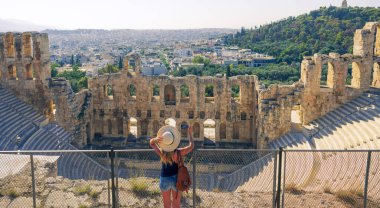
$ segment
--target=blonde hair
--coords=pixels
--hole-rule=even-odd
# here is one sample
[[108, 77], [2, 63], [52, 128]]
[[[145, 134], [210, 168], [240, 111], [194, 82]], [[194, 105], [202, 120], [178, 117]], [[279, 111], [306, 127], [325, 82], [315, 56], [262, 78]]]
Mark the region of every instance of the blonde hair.
[[166, 152], [161, 150], [160, 159], [161, 162], [165, 164], [167, 164], [169, 163], [171, 166], [173, 162], [172, 157], [174, 152], [173, 151], [169, 152]]

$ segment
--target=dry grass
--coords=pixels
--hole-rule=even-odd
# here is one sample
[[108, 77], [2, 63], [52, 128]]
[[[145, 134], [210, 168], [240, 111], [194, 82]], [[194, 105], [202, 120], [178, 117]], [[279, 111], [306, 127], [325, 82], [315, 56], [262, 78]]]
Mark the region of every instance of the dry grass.
[[306, 192], [297, 187], [297, 185], [293, 183], [289, 183], [291, 184], [287, 184], [285, 187], [285, 191], [295, 195], [300, 195], [305, 193]]
[[340, 190], [335, 193], [337, 198], [341, 200], [343, 202], [347, 204], [351, 205], [355, 207], [360, 207], [362, 206], [363, 198], [363, 191], [359, 190]]
[[90, 185], [86, 184], [88, 185], [79, 186], [81, 187], [76, 187], [74, 191], [76, 195], [83, 195], [88, 194], [89, 196], [91, 192], [91, 188]]
[[0, 195], [5, 196], [7, 196], [12, 200], [20, 196], [20, 192], [19, 194], [15, 189], [10, 189], [8, 190], [7, 190], [1, 193]]
[[324, 193], [331, 194], [332, 194], [332, 191], [330, 187], [329, 186], [325, 186], [327, 187], [324, 187]]
[[160, 190], [156, 189], [151, 190], [149, 186], [149, 182], [148, 182], [143, 178], [139, 177], [137, 178], [132, 178], [130, 181], [131, 185], [131, 189], [134, 194], [141, 197], [148, 197], [155, 196], [160, 194]]

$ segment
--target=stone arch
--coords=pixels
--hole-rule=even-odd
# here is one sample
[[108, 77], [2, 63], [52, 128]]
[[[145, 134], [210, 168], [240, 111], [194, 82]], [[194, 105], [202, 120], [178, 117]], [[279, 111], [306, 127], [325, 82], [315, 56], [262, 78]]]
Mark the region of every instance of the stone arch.
[[198, 122], [195, 122], [193, 125], [193, 137], [195, 138], [199, 138], [200, 136], [200, 126]]
[[114, 92], [113, 89], [112, 85], [108, 84], [107, 84], [105, 88], [105, 91], [106, 95], [109, 99], [113, 99]]
[[210, 103], [214, 102], [214, 96], [215, 94], [214, 89], [214, 85], [212, 84], [207, 84], [205, 87], [205, 101], [206, 103]]
[[241, 112], [241, 120], [247, 120], [247, 113], [245, 112]]
[[336, 75], [335, 76], [335, 71], [334, 64], [332, 62], [328, 62], [327, 65], [327, 82], [326, 84], [328, 88], [334, 88], [336, 84], [337, 77], [335, 77]]
[[25, 68], [26, 70], [26, 79], [29, 80], [33, 80], [34, 78], [34, 70], [32, 66], [32, 64], [26, 64]]
[[234, 122], [233, 125], [233, 139], [235, 140], [239, 140], [240, 138], [240, 124], [238, 122]]
[[303, 119], [302, 121], [303, 115], [300, 105], [294, 105], [291, 110], [290, 114], [291, 118], [290, 118], [292, 130], [297, 131], [301, 130], [302, 128]]
[[321, 67], [321, 72], [320, 85], [323, 86], [327, 86], [328, 78], [328, 65], [327, 63], [323, 63]]
[[160, 99], [160, 88], [159, 86], [155, 84], [154, 86], [153, 84], [152, 91], [152, 102], [158, 102]]
[[148, 120], [143, 120], [140, 122], [141, 128], [141, 136], [148, 136]]
[[9, 65], [8, 68], [8, 78], [12, 80], [17, 80], [17, 71], [16, 66], [12, 64], [13, 65]]
[[160, 125], [158, 121], [156, 120], [154, 120], [153, 123], [153, 136], [157, 136], [157, 133], [160, 127]]
[[380, 88], [380, 62], [375, 62], [374, 64], [373, 75], [372, 86], [376, 88]]
[[355, 88], [360, 88], [361, 86], [362, 71], [362, 67], [360, 63], [356, 62], [353, 62], [352, 65], [352, 75], [351, 86]]
[[130, 84], [128, 90], [129, 88], [129, 96], [132, 98], [136, 98], [136, 93], [137, 95], [136, 90], [136, 86], [134, 84]]
[[184, 103], [188, 103], [190, 100], [189, 92], [189, 88], [188, 85], [185, 84], [180, 86], [181, 96], [180, 101]]
[[233, 85], [231, 88], [231, 95], [232, 101], [239, 102], [240, 102], [241, 96], [240, 86], [236, 84], [237, 85]]
[[142, 69], [141, 63], [141, 59], [140, 55], [135, 52], [131, 52], [125, 57], [124, 62], [124, 70], [126, 70], [132, 73], [132, 75], [135, 75], [141, 73], [141, 67]]
[[221, 140], [226, 139], [226, 124], [225, 123], [221, 123], [219, 129], [219, 136]]
[[166, 85], [164, 89], [165, 103], [165, 105], [175, 105], [176, 103], [176, 94], [175, 87], [172, 85]]
[[123, 123], [123, 119], [121, 118], [117, 118], [117, 127], [118, 133], [119, 135], [123, 135], [124, 134]]
[[205, 139], [215, 140], [215, 136], [216, 122], [212, 119], [208, 119], [203, 122], [204, 130], [204, 134], [203, 134]]
[[[183, 128], [180, 129], [181, 135], [182, 138], [186, 138], [187, 136], [187, 129], [181, 129]], [[183, 125], [187, 125], [189, 124], [185, 121], [184, 121], [180, 124]]]
[[133, 117], [132, 116], [129, 120], [129, 134], [134, 135], [136, 138], [137, 136], [137, 119]]
[[107, 134], [112, 134], [112, 123], [111, 119], [108, 119], [107, 122]]

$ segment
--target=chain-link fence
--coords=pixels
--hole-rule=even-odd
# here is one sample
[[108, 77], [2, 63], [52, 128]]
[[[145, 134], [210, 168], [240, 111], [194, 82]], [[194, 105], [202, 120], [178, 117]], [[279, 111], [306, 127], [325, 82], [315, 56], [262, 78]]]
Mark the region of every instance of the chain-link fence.
[[[242, 150], [198, 149], [185, 156], [185, 164], [192, 178], [192, 186], [188, 193], [182, 193], [181, 202], [181, 207], [380, 207], [380, 151], [344, 151], [266, 150]], [[0, 207], [163, 207], [161, 192], [159, 188], [159, 180], [161, 168], [160, 159], [153, 150], [112, 150], [84, 151], [26, 151], [0, 152]]]

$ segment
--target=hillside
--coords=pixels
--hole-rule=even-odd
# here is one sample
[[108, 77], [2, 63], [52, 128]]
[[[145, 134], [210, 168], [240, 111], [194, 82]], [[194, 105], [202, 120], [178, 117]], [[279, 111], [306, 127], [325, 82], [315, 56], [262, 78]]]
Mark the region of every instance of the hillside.
[[363, 27], [366, 22], [376, 21], [380, 21], [380, 8], [366, 8], [358, 7], [340, 8], [339, 7], [322, 7], [318, 10], [312, 11], [308, 14], [301, 15], [296, 17], [291, 17], [279, 21], [253, 29], [246, 29], [242, 28], [241, 31], [224, 37], [224, 40], [227, 45], [236, 45], [246, 48], [250, 48], [257, 52], [271, 55], [276, 57], [278, 62], [285, 62], [289, 63], [301, 61], [303, 56], [307, 55], [311, 55], [315, 53], [323, 53], [336, 52], [342, 54], [352, 52], [353, 38], [355, 30]]

